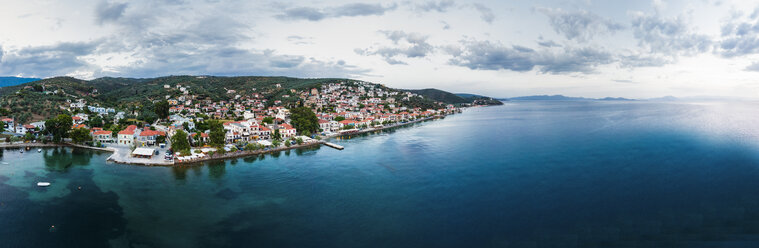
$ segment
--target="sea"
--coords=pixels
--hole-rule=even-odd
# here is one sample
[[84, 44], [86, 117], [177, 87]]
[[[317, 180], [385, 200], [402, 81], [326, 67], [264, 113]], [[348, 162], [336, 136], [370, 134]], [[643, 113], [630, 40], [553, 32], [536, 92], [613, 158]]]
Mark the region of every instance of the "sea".
[[[0, 247], [435, 247], [759, 247], [759, 102], [535, 101], [509, 101], [501, 106], [469, 108], [458, 114], [395, 129], [333, 140], [346, 148], [340, 151], [325, 146], [180, 167], [154, 167], [107, 163], [108, 152], [69, 148], [17, 149], [4, 149], [0, 155]], [[50, 187], [36, 187], [37, 182], [51, 182]]]

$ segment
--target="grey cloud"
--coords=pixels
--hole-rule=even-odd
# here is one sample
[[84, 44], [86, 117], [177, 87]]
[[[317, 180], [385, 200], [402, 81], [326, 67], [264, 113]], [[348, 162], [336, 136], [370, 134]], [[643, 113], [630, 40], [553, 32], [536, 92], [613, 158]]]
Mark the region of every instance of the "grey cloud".
[[106, 22], [115, 21], [122, 17], [128, 5], [127, 3], [110, 3], [106, 1], [102, 1], [96, 6], [95, 11], [96, 23], [101, 24]]
[[635, 13], [632, 19], [632, 28], [634, 37], [638, 40], [640, 47], [652, 53], [660, 53], [667, 54], [671, 56], [686, 55], [692, 55], [708, 51], [712, 43], [711, 39], [707, 36], [694, 33], [689, 29], [686, 23], [681, 17], [665, 19], [657, 15], [647, 15], [640, 13]]
[[595, 14], [583, 10], [572, 12], [565, 11], [561, 9], [541, 8], [537, 8], [538, 11], [549, 17], [550, 24], [557, 33], [563, 35], [570, 40], [586, 41], [592, 39], [594, 35], [603, 34], [612, 34], [625, 28], [623, 25], [601, 17]]
[[393, 47], [386, 46], [375, 49], [353, 49], [356, 53], [364, 56], [379, 55], [385, 59], [389, 64], [407, 64], [398, 58], [400, 57], [413, 58], [418, 58], [425, 57], [434, 50], [433, 46], [427, 42], [428, 36], [417, 33], [408, 33], [401, 31], [378, 31], [386, 36], [386, 38], [392, 41], [394, 45]]
[[319, 21], [328, 18], [364, 16], [377, 15], [382, 15], [389, 11], [396, 9], [397, 5], [393, 4], [388, 6], [384, 6], [380, 4], [350, 3], [352, 4], [346, 4], [332, 8], [320, 9], [309, 7], [296, 7], [287, 9], [282, 13], [274, 16], [281, 20], [298, 20]]
[[537, 65], [533, 59], [535, 53], [531, 50], [519, 49], [512, 47], [506, 47], [499, 44], [495, 44], [488, 41], [470, 41], [465, 43], [459, 54], [454, 56], [450, 61], [451, 64], [470, 68], [476, 70], [497, 70], [528, 71], [532, 70]]
[[601, 65], [613, 63], [614, 61], [613, 55], [609, 52], [598, 49], [587, 47], [576, 49], [566, 49], [558, 54], [549, 53], [539, 60], [537, 64], [541, 66], [540, 71], [544, 73], [558, 74], [578, 72], [587, 74], [591, 73], [595, 73], [595, 67]]
[[549, 47], [547, 48], [554, 47], [560, 47], [560, 45], [553, 41], [548, 40], [550, 41], [538, 41], [537, 44], [543, 47]]
[[304, 57], [300, 56], [289, 56], [286, 55], [282, 56], [270, 57], [269, 60], [270, 64], [275, 67], [280, 68], [292, 68], [296, 67], [301, 64], [304, 60]]
[[285, 12], [281, 14], [276, 16], [278, 19], [301, 20], [318, 21], [323, 19], [328, 16], [320, 10], [315, 8], [303, 7], [296, 7], [298, 8], [293, 8], [285, 10]]
[[542, 73], [556, 74], [575, 73], [594, 73], [597, 66], [614, 63], [614, 56], [610, 53], [602, 50], [591, 48], [564, 48], [557, 52], [550, 50], [539, 50], [518, 46], [506, 46], [488, 41], [463, 41], [460, 49], [447, 48], [446, 50], [452, 57], [449, 62], [454, 65], [466, 67], [475, 70], [508, 70], [520, 72], [530, 71], [536, 69]]
[[759, 72], [759, 62], [753, 62], [753, 63], [745, 68], [746, 71], [750, 71]]
[[414, 9], [420, 12], [429, 12], [433, 11], [442, 12], [446, 12], [449, 8], [454, 6], [454, 1], [450, 0], [444, 0], [440, 1], [428, 1], [421, 3], [415, 4]]
[[480, 12], [480, 18], [484, 21], [488, 23], [492, 23], [495, 18], [495, 16], [492, 10], [488, 7], [482, 4], [478, 3], [474, 3], [472, 6], [479, 12]]
[[[192, 13], [179, 11], [188, 9], [181, 2], [162, 5], [132, 3], [125, 14], [112, 22], [119, 31], [96, 41], [84, 43], [61, 43], [54, 46], [41, 46], [10, 50], [6, 50], [0, 66], [0, 74], [21, 74], [45, 77], [69, 74], [76, 71], [92, 71], [94, 77], [106, 76], [147, 77], [184, 74], [235, 75], [278, 75], [302, 77], [353, 77], [367, 74], [370, 70], [356, 67], [343, 61], [325, 61], [294, 54], [285, 54], [270, 50], [253, 49], [246, 46], [251, 39], [251, 27], [234, 17], [234, 9], [228, 5], [214, 5], [204, 6], [203, 12]], [[84, 58], [90, 55], [104, 57], [122, 57], [131, 62], [124, 64], [110, 65], [106, 70], [100, 65], [89, 64]], [[178, 13], [170, 18], [157, 15], [165, 12]]]
[[19, 74], [42, 76], [57, 75], [63, 75], [78, 69], [91, 67], [90, 65], [80, 57], [91, 54], [98, 48], [99, 41], [91, 42], [64, 42], [53, 45], [46, 46], [28, 47], [12, 51], [0, 52], [3, 55], [0, 61], [0, 74], [12, 75]]
[[354, 4], [348, 4], [335, 8], [333, 16], [337, 17], [346, 16], [360, 16], [379, 15], [383, 15], [387, 11], [393, 10], [397, 7], [395, 4], [385, 7], [379, 4], [352, 3]]
[[721, 39], [716, 47], [716, 52], [725, 57], [731, 57], [747, 55], [759, 53], [759, 20], [756, 18], [759, 17], [759, 7], [750, 15], [750, 19], [746, 20], [739, 20], [742, 16], [738, 15], [733, 17], [734, 19], [723, 25], [721, 29], [722, 33]]
[[662, 66], [676, 62], [676, 58], [672, 56], [658, 54], [654, 54], [646, 53], [647, 54], [639, 53], [633, 53], [635, 54], [621, 55], [619, 56], [620, 64], [623, 67], [629, 68], [644, 67], [658, 67]]

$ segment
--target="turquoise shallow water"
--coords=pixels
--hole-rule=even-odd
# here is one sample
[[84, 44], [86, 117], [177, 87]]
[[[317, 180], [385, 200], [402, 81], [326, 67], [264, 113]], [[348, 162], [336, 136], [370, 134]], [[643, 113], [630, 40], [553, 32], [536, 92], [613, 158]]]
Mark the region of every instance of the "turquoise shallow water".
[[[0, 159], [0, 247], [434, 247], [756, 247], [759, 243], [759, 132], [756, 103], [549, 102], [523, 101], [496, 107], [468, 109], [462, 114], [381, 133], [334, 141], [346, 147], [342, 152], [326, 147], [177, 168], [130, 166], [104, 163], [109, 153], [67, 148], [46, 149], [41, 153], [4, 150]], [[51, 181], [53, 186], [44, 189], [34, 186], [37, 181]]]

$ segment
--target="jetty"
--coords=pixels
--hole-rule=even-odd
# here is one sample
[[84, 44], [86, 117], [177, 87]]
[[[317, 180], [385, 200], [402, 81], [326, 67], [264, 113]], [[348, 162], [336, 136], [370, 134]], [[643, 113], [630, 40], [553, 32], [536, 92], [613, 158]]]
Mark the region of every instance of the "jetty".
[[343, 146], [328, 142], [324, 142], [323, 144], [330, 147], [340, 150], [343, 150], [344, 148]]

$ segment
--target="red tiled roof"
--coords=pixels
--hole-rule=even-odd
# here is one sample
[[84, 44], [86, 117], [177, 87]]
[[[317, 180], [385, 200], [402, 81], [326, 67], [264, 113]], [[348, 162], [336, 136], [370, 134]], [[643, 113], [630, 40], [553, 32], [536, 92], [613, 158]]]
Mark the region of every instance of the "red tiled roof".
[[92, 134], [94, 135], [111, 135], [112, 133], [112, 131], [97, 131]]
[[149, 130], [149, 129], [141, 132], [139, 136], [156, 136], [160, 135], [161, 132], [153, 130]]

